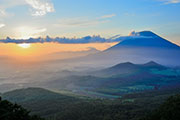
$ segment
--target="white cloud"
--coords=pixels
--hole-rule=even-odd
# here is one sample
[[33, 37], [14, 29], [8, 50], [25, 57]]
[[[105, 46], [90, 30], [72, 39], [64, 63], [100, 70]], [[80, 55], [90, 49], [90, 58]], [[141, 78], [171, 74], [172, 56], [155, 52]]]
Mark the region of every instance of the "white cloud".
[[42, 16], [48, 14], [46, 13], [54, 12], [55, 11], [54, 7], [52, 3], [46, 0], [47, 1], [43, 0], [25, 0], [27, 4], [31, 6], [32, 8], [32, 15], [35, 16]]
[[54, 12], [55, 10], [52, 2], [50, 1], [52, 0], [0, 0], [0, 17], [9, 15], [10, 14], [6, 12], [6, 9], [11, 8], [16, 6], [27, 5], [31, 7], [32, 16], [42, 16], [48, 14], [46, 13]]
[[0, 24], [0, 28], [4, 27], [6, 25], [4, 24]]
[[101, 16], [102, 19], [115, 17], [117, 15], [115, 14], [111, 14], [107, 15]]
[[165, 3], [163, 4], [175, 4], [180, 3], [180, 0], [159, 0]]

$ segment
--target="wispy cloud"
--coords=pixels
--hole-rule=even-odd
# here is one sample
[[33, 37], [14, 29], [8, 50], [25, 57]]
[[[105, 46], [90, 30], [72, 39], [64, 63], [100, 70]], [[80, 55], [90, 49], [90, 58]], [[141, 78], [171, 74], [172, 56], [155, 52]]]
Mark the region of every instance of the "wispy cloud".
[[111, 14], [107, 15], [101, 16], [102, 19], [107, 18], [111, 18], [116, 16], [116, 14]]
[[117, 15], [113, 14], [109, 14], [111, 15], [106, 15], [99, 17], [95, 18], [83, 17], [71, 18], [67, 18], [59, 20], [57, 24], [55, 24], [55, 26], [60, 27], [86, 27], [93, 26], [109, 22], [110, 20], [107, 18], [111, 18]]
[[99, 24], [108, 22], [108, 20], [104, 20], [92, 19], [91, 20], [87, 18], [80, 17], [78, 18], [68, 18], [59, 20], [58, 24], [55, 24], [56, 26], [61, 27], [84, 27], [98, 25]]
[[6, 13], [4, 9], [0, 9], [0, 17], [5, 16], [6, 16]]
[[9, 8], [11, 8], [16, 6], [20, 6], [25, 5], [30, 7], [30, 11], [32, 16], [42, 16], [47, 14], [48, 13], [53, 12], [55, 11], [53, 3], [52, 4], [51, 0], [0, 0], [0, 16], [3, 17], [1, 16], [6, 16], [10, 14], [5, 11]]
[[12, 13], [8, 13], [7, 10], [9, 8], [15, 7], [16, 6], [25, 5], [25, 3], [26, 5], [25, 0], [0, 0], [0, 15], [1, 19], [3, 17], [8, 17], [14, 15]]
[[39, 33], [37, 34], [45, 32], [48, 30], [45, 28], [41, 28], [43, 29], [38, 29], [34, 30], [33, 34], [36, 34]]
[[159, 0], [161, 1], [165, 4], [175, 4], [180, 3], [180, 0]]
[[5, 25], [6, 24], [1, 24], [0, 22], [0, 28], [4, 27]]
[[47, 1], [43, 0], [25, 0], [27, 3], [28, 4], [32, 7], [32, 15], [35, 16], [42, 16], [47, 14], [48, 13], [56, 11], [55, 10], [53, 4], [54, 3], [50, 3], [52, 2], [45, 0]]

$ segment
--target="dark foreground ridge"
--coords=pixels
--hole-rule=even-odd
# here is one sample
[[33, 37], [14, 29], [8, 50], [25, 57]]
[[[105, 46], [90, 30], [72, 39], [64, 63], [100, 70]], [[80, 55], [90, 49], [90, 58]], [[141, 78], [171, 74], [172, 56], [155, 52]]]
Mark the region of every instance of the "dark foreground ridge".
[[2, 100], [0, 96], [0, 120], [44, 120], [44, 119], [39, 117], [39, 116], [34, 115], [30, 115], [30, 112], [19, 105], [18, 104], [14, 104], [6, 100]]
[[[180, 93], [180, 89], [174, 89], [159, 91], [144, 92], [126, 95], [121, 98], [112, 100], [106, 99], [96, 99], [85, 97], [74, 96], [68, 97], [68, 95], [66, 99], [62, 98], [63, 94], [56, 93], [59, 97], [58, 99], [48, 94], [53, 94], [55, 93], [50, 91], [47, 93], [47, 90], [39, 88], [29, 88], [27, 89], [22, 89], [13, 91], [8, 93], [8, 94], [8, 98], [6, 96], [7, 94], [4, 94], [3, 97], [9, 100], [10, 98], [13, 103], [12, 98], [16, 97], [13, 96], [18, 93], [26, 93], [26, 97], [25, 95], [24, 98], [18, 99], [20, 97], [17, 97], [14, 99], [17, 103], [21, 105], [27, 109], [32, 111], [32, 114], [36, 114], [48, 120], [142, 120], [140, 119], [147, 120], [162, 120], [157, 118], [162, 118], [167, 117], [165, 120], [178, 120], [180, 114], [178, 114], [180, 105], [179, 102], [180, 102], [179, 95], [175, 96], [173, 95]], [[32, 91], [38, 95], [36, 96], [32, 96], [31, 100]], [[24, 113], [19, 112], [19, 116], [23, 117]], [[45, 93], [47, 94], [43, 99], [41, 95]], [[3, 120], [17, 120], [15, 119], [0, 119]], [[36, 119], [30, 119], [31, 120], [41, 120], [41, 118]], [[169, 119], [165, 114], [170, 115]], [[14, 103], [9, 105], [14, 107]], [[5, 110], [9, 110], [5, 105]], [[162, 113], [160, 117], [156, 115]], [[20, 120], [25, 120], [23, 119], [17, 119]], [[41, 93], [36, 92], [41, 91]], [[20, 109], [24, 111], [21, 107]], [[11, 114], [11, 110], [9, 114]], [[169, 97], [173, 96], [175, 97]]]

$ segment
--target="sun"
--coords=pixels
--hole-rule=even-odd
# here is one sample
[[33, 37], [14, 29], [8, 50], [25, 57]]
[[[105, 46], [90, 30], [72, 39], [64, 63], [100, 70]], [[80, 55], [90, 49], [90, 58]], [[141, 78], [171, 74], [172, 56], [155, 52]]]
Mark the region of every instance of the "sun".
[[19, 47], [26, 49], [31, 47], [31, 44], [27, 43], [21, 43], [23, 44], [18, 44]]

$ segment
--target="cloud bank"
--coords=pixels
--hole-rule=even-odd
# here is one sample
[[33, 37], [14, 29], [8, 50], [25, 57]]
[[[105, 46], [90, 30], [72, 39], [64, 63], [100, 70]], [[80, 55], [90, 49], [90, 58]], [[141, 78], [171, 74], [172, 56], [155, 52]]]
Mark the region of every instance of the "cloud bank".
[[134, 32], [131, 32], [128, 36], [124, 36], [116, 35], [110, 38], [104, 38], [98, 35], [99, 36], [87, 36], [80, 38], [72, 38], [60, 37], [52, 38], [48, 36], [45, 38], [40, 38], [42, 37], [37, 38], [21, 39], [12, 39], [8, 37], [6, 39], [0, 40], [0, 43], [14, 43], [18, 44], [23, 43], [47, 43], [52, 42], [56, 43], [69, 44], [76, 44], [93, 43], [107, 43], [118, 42], [129, 39], [140, 38], [148, 38], [153, 36], [142, 35], [138, 32], [132, 31]]
[[108, 39], [103, 38], [99, 36], [88, 36], [80, 38], [67, 38], [63, 37], [63, 38], [58, 37], [54, 38], [50, 38], [48, 35], [46, 38], [40, 38], [42, 37], [37, 38], [21, 39], [12, 39], [8, 37], [5, 39], [0, 40], [1, 43], [14, 43], [18, 44], [23, 43], [45, 43], [49, 42], [62, 43], [69, 44], [88, 43], [98, 43], [113, 42]]

